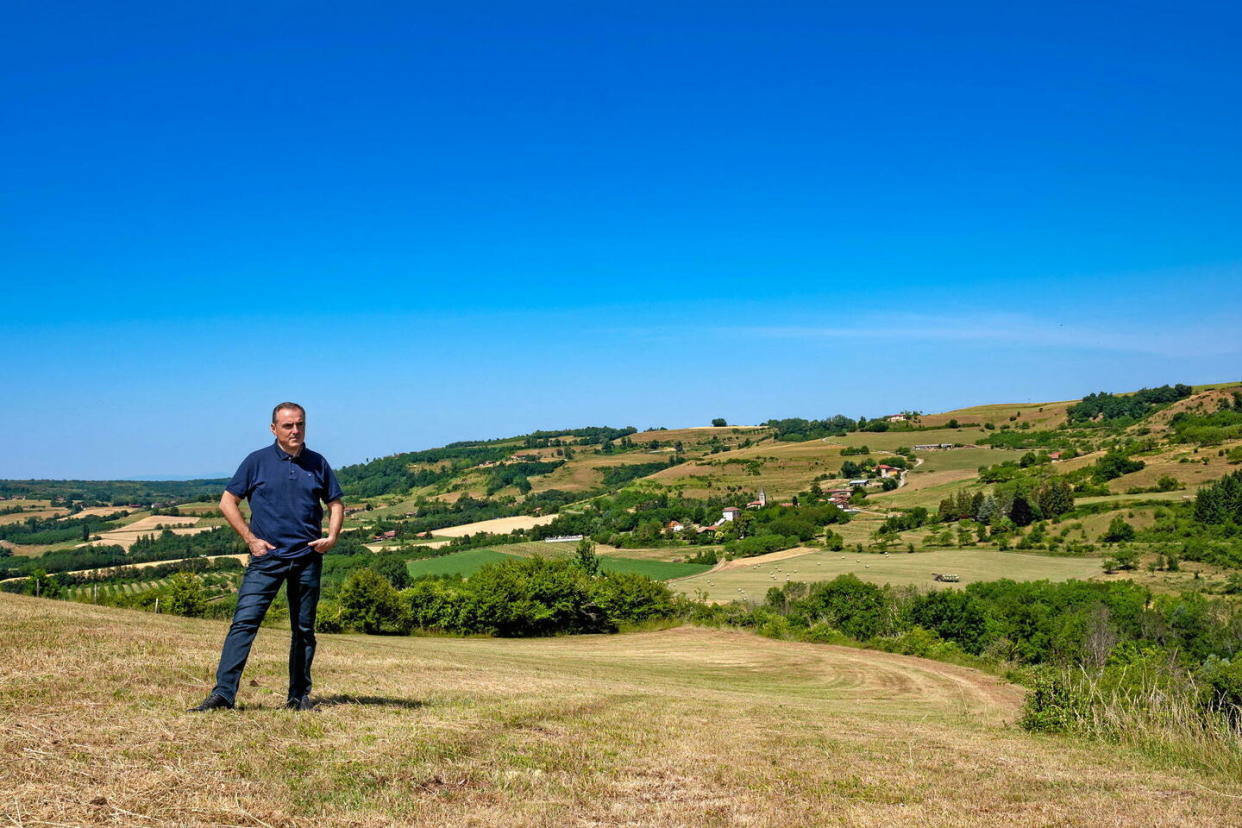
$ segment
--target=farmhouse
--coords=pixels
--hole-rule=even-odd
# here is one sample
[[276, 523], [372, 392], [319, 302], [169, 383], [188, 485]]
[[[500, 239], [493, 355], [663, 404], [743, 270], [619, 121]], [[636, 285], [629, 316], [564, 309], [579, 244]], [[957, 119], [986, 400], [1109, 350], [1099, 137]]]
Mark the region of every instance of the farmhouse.
[[955, 445], [951, 443], [938, 443], [936, 444], [919, 444], [914, 446], [913, 449], [917, 451], [944, 450], [952, 449]]
[[387, 540], [391, 540], [395, 539], [397, 534], [396, 530], [390, 530], [374, 535], [372, 539], [378, 541]]
[[878, 464], [876, 468], [881, 478], [885, 478], [898, 477], [900, 474], [900, 469], [886, 464]]
[[734, 507], [725, 507], [722, 511], [722, 518], [721, 522], [726, 521], [732, 521], [741, 513], [741, 509]]
[[680, 532], [684, 530], [684, 525], [680, 522], [676, 520], [670, 520], [665, 526], [666, 529], [675, 532]]
[[893, 423], [900, 422], [904, 422], [907, 420], [907, 416], [903, 414], [898, 414], [894, 415], [890, 415], [885, 418], [887, 422]]

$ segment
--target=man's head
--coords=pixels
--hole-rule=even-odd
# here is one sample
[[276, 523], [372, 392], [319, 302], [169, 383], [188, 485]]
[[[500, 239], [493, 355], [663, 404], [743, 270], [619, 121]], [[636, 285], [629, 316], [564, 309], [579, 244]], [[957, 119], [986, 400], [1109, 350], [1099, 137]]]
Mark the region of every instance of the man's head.
[[299, 455], [304, 445], [305, 435], [305, 412], [301, 405], [291, 402], [282, 402], [273, 409], [271, 429], [281, 449], [287, 453], [294, 456]]

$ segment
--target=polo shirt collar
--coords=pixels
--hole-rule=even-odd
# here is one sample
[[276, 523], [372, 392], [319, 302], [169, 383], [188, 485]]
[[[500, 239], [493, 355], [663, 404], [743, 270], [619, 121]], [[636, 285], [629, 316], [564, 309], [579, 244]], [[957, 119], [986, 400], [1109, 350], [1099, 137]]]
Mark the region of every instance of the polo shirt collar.
[[[298, 458], [286, 452], [281, 448], [278, 441], [273, 441], [273, 447], [278, 459], [282, 461], [289, 460], [295, 460]], [[306, 449], [305, 445], [303, 445], [302, 453], [305, 453]]]

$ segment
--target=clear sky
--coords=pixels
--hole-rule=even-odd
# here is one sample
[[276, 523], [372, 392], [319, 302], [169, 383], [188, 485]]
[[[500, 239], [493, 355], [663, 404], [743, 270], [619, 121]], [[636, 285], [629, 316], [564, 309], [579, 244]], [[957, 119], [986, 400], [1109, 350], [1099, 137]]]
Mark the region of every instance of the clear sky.
[[0, 322], [0, 478], [229, 474], [244, 453], [271, 439], [264, 426], [272, 403], [293, 398], [309, 408], [309, 443], [338, 466], [399, 451], [570, 425], [679, 426], [797, 416], [861, 415], [1076, 397], [1092, 391], [1242, 379], [1242, 13], [1237, 3], [958, 3], [622, 2], [562, 3], [71, 2], [20, 0], [6, 4], [0, 71], [0, 260], [4, 307]]

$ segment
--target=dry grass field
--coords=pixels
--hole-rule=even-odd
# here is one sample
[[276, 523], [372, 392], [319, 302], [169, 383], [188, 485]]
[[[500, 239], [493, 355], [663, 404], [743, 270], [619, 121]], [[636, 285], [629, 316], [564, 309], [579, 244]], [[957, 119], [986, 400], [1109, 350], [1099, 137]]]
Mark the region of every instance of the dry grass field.
[[496, 534], [507, 534], [519, 529], [527, 529], [552, 522], [558, 516], [554, 514], [542, 516], [515, 516], [482, 521], [434, 530], [432, 535], [449, 538], [457, 537], [485, 532]]
[[[842, 574], [851, 573], [866, 581], [897, 586], [913, 585], [925, 588], [960, 588], [970, 583], [1002, 579], [1059, 581], [1096, 577], [1103, 572], [1098, 558], [1066, 558], [998, 551], [994, 549], [955, 549], [934, 549], [913, 554], [894, 552], [885, 555], [844, 551], [837, 552], [808, 550], [802, 555], [767, 560], [739, 566], [726, 565], [720, 568], [676, 581], [675, 587], [691, 597], [702, 591], [708, 600], [725, 602], [738, 599], [762, 602], [768, 589], [792, 581], [813, 582], [830, 580]], [[956, 584], [934, 582], [932, 575], [936, 572], [958, 574], [962, 580]]]
[[[941, 413], [923, 415], [920, 420], [920, 424], [926, 426], [938, 426], [946, 424], [953, 418], [962, 423], [992, 423], [997, 426], [1007, 423], [1031, 422], [1035, 428], [1045, 429], [1053, 428], [1065, 422], [1067, 408], [1079, 400], [1054, 402], [1011, 404], [994, 404], [963, 408]], [[916, 442], [931, 442], [920, 440]]]
[[[22, 512], [0, 515], [0, 525], [25, 522], [28, 518], [35, 517], [42, 519], [61, 516], [67, 514], [67, 510], [62, 508], [30, 507], [24, 507]], [[16, 504], [5, 503], [4, 506], [11, 506]]]
[[207, 691], [225, 624], [0, 594], [0, 801], [0, 816], [12, 825], [514, 826], [1099, 825], [1237, 825], [1238, 782], [1202, 779], [1115, 748], [1026, 734], [1014, 727], [1022, 693], [992, 677], [955, 666], [884, 653], [769, 640], [738, 632], [683, 628], [640, 634], [524, 640], [323, 636], [316, 666], [318, 709], [308, 714], [283, 711], [287, 633], [265, 628], [252, 656], [237, 710], [199, 716], [181, 712]]
[[[1116, 493], [1124, 493], [1131, 488], [1153, 488], [1161, 477], [1172, 477], [1184, 488], [1192, 492], [1202, 484], [1218, 479], [1236, 470], [1240, 466], [1228, 464], [1217, 452], [1231, 448], [1238, 443], [1230, 443], [1221, 448], [1201, 449], [1196, 454], [1192, 447], [1182, 446], [1154, 455], [1138, 456], [1146, 465], [1143, 469], [1111, 480], [1108, 484], [1109, 489]], [[1191, 462], [1180, 462], [1184, 459]]]
[[654, 440], [662, 442], [681, 442], [686, 445], [705, 443], [714, 437], [725, 443], [736, 442], [749, 438], [755, 440], [771, 432], [769, 428], [761, 426], [729, 426], [721, 427], [706, 426], [639, 432], [629, 437], [635, 443], [644, 443]]
[[[599, 486], [602, 481], [602, 469], [613, 467], [658, 462], [667, 462], [669, 454], [665, 452], [629, 452], [607, 455], [595, 453], [588, 453], [584, 451], [551, 473], [531, 478], [532, 491], [536, 493], [554, 489], [571, 492], [588, 490]], [[501, 493], [516, 493], [516, 488], [503, 489]]]
[[128, 550], [142, 535], [158, 535], [163, 531], [160, 526], [171, 528], [174, 533], [179, 535], [194, 534], [212, 530], [211, 526], [197, 526], [200, 518], [189, 516], [152, 515], [128, 524], [121, 529], [100, 533], [100, 540], [91, 542], [103, 545], [119, 545]]

